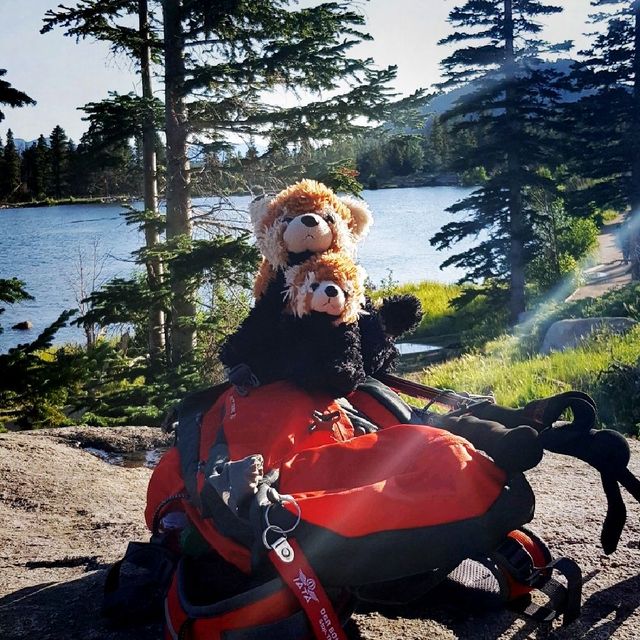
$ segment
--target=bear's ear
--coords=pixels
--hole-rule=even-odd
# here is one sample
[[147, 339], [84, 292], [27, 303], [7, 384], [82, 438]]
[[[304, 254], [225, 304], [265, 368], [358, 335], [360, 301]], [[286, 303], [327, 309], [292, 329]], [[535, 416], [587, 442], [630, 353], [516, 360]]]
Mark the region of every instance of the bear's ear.
[[358, 199], [349, 196], [345, 196], [341, 198], [342, 203], [350, 210], [352, 219], [349, 227], [355, 239], [360, 240], [368, 233], [369, 229], [373, 222], [373, 218], [370, 209], [364, 200]]
[[266, 193], [253, 199], [249, 206], [249, 213], [251, 222], [255, 226], [262, 220], [263, 220], [267, 211], [269, 204], [275, 195]]

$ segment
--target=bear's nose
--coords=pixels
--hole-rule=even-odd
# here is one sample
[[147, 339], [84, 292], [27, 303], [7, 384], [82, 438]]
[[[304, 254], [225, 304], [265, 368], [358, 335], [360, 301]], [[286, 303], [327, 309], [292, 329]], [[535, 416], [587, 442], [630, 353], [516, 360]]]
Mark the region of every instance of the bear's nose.
[[332, 298], [338, 296], [339, 292], [338, 288], [336, 286], [332, 285], [328, 285], [325, 289], [325, 293], [327, 296]]
[[316, 217], [311, 215], [304, 215], [301, 217], [301, 221], [305, 226], [309, 227], [313, 227], [318, 225], [319, 223]]

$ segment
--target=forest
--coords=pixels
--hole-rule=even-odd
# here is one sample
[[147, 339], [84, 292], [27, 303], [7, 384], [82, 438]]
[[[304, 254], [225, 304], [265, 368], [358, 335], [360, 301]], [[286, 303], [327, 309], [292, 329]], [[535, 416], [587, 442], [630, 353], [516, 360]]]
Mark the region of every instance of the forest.
[[[143, 199], [144, 210], [125, 209], [126, 220], [144, 230], [145, 244], [133, 255], [140, 267], [138, 278], [113, 280], [87, 297], [82, 314], [70, 309], [33, 342], [0, 355], [0, 406], [8, 418], [26, 426], [73, 423], [79, 410], [85, 423], [158, 423], [175, 398], [223, 377], [216, 355], [222, 340], [235, 328], [251, 304], [249, 288], [259, 257], [244, 231], [221, 223], [213, 210], [205, 221], [191, 215], [191, 198], [203, 194], [221, 196], [277, 189], [303, 176], [318, 179], [347, 193], [402, 184], [437, 184], [446, 181], [474, 186], [473, 193], [450, 208], [454, 218], [429, 240], [443, 249], [484, 233], [481, 243], [446, 260], [465, 271], [455, 309], [486, 301], [485, 314], [499, 314], [507, 331], [547, 292], [572, 273], [594, 244], [600, 226], [610, 215], [629, 215], [629, 256], [636, 281], [640, 275], [640, 135], [640, 1], [595, 0], [590, 47], [578, 52], [568, 43], [541, 41], [542, 22], [562, 19], [562, 7], [539, 0], [470, 0], [450, 9], [442, 85], [401, 98], [391, 89], [397, 68], [380, 68], [353, 53], [355, 45], [370, 38], [357, 2], [323, 3], [303, 9], [285, 0], [263, 0], [227, 5], [198, 0], [84, 0], [49, 10], [43, 18], [42, 34], [57, 30], [72, 38], [107, 41], [114, 54], [128, 58], [139, 72], [141, 95], [106, 92], [104, 100], [82, 106], [88, 129], [76, 145], [59, 126], [19, 152], [10, 130], [0, 153], [0, 201], [11, 204], [85, 197]], [[0, 106], [26, 109], [33, 99], [9, 83], [10, 69], [0, 71]], [[87, 345], [50, 348], [58, 326], [70, 321], [85, 329]], [[0, 280], [0, 301], [10, 304], [30, 296], [18, 274]], [[304, 103], [278, 108], [264, 98], [277, 89], [296, 89], [309, 97]], [[131, 327], [128, 346], [101, 338], [115, 324]], [[444, 112], [431, 111], [438, 97], [456, 96]], [[206, 306], [200, 297], [204, 286], [210, 294]], [[160, 76], [163, 101], [156, 96]]]

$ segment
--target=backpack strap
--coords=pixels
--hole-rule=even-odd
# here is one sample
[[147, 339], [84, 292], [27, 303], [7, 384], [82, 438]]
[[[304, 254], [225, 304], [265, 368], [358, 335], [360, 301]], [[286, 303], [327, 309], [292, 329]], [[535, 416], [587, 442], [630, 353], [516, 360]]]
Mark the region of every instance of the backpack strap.
[[295, 539], [282, 537], [274, 543], [269, 554], [270, 559], [283, 581], [295, 596], [307, 616], [315, 637], [319, 640], [330, 638], [337, 640], [348, 640], [343, 628], [330, 600], [315, 573]]
[[176, 435], [182, 476], [190, 501], [196, 508], [201, 509], [202, 505], [198, 490], [197, 477], [199, 461], [201, 430], [202, 420], [205, 414], [222, 394], [230, 387], [225, 383], [190, 394], [183, 399], [177, 409], [178, 425]]
[[[264, 523], [265, 527], [262, 534], [262, 542], [268, 553], [268, 558], [279, 574], [284, 583], [291, 591], [306, 614], [316, 640], [324, 640], [328, 638], [336, 640], [347, 640], [339, 618], [325, 590], [299, 544], [292, 535], [300, 521], [300, 508], [292, 496], [279, 494], [273, 489], [268, 489], [266, 496], [270, 503], [263, 512]], [[291, 503], [299, 513], [292, 525], [285, 529], [270, 520], [270, 506], [283, 507], [285, 503]]]
[[[579, 616], [581, 607], [582, 583], [582, 572], [576, 563], [565, 557], [554, 559], [543, 541], [527, 529], [521, 528], [509, 533], [502, 543], [489, 555], [472, 557], [465, 560], [447, 576], [442, 588], [452, 597], [474, 608], [505, 606], [520, 616], [540, 622], [549, 622], [562, 616], [563, 625], [569, 624]], [[537, 604], [530, 596], [536, 591], [548, 597], [544, 604]], [[564, 577], [564, 584], [555, 578], [555, 573]]]
[[[529, 531], [522, 529], [510, 533], [505, 540], [490, 556], [507, 578], [509, 608], [516, 613], [540, 622], [549, 622], [563, 615], [563, 625], [569, 624], [579, 617], [581, 609], [582, 585], [582, 573], [578, 565], [572, 560], [566, 557], [553, 559], [545, 543]], [[530, 594], [534, 589], [543, 593], [550, 599], [545, 605], [539, 605], [532, 601]], [[553, 577], [554, 571], [564, 577], [566, 586]]]
[[493, 396], [484, 396], [468, 394], [469, 393], [461, 394], [449, 389], [441, 389], [428, 386], [396, 376], [392, 374], [381, 374], [376, 377], [380, 382], [400, 393], [406, 394], [412, 397], [430, 401], [427, 408], [433, 404], [437, 404], [446, 406], [453, 410], [464, 408], [477, 403], [495, 403]]

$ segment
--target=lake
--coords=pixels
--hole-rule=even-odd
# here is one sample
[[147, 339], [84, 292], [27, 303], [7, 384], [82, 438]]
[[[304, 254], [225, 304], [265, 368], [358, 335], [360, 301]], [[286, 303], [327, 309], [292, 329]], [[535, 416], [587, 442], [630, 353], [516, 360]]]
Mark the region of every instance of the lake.
[[[102, 266], [102, 272], [97, 280], [99, 284], [113, 277], [129, 277], [136, 267], [129, 254], [142, 243], [141, 235], [135, 227], [128, 226], [120, 214], [121, 205], [69, 205], [43, 208], [0, 209], [0, 278], [16, 277], [26, 282], [26, 289], [35, 299], [6, 307], [0, 319], [4, 332], [0, 334], [0, 353], [22, 342], [31, 341], [64, 310], [77, 307], [76, 292], [81, 261], [87, 277], [91, 278], [94, 252]], [[439, 266], [453, 251], [438, 252], [429, 243], [429, 238], [452, 218], [444, 209], [469, 193], [469, 189], [454, 187], [425, 187], [416, 188], [367, 191], [362, 193], [374, 214], [374, 225], [361, 247], [359, 258], [374, 284], [390, 278], [401, 283], [423, 280], [434, 280], [450, 283], [462, 276], [458, 269], [439, 270]], [[80, 330], [68, 327], [58, 332], [56, 342], [83, 342], [83, 335]], [[31, 320], [34, 328], [28, 332], [12, 330], [11, 326], [23, 320]], [[250, 197], [232, 198], [234, 206], [246, 208]], [[213, 200], [199, 199], [195, 203], [204, 207]], [[455, 253], [470, 245], [464, 243], [456, 247]]]

